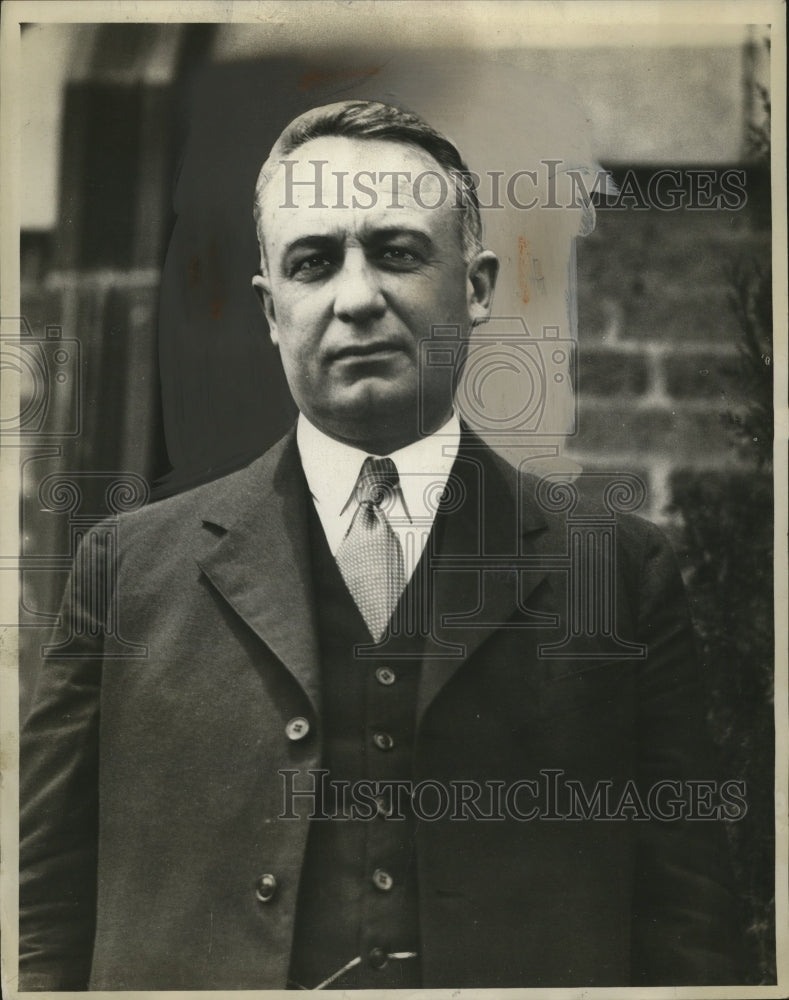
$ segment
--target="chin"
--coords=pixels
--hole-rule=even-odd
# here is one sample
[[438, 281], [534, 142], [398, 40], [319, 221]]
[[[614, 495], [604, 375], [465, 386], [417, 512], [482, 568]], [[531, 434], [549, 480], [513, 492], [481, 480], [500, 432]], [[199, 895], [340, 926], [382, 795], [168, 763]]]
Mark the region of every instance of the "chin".
[[354, 386], [352, 391], [344, 392], [320, 413], [316, 413], [309, 418], [333, 436], [343, 440], [357, 442], [361, 445], [368, 445], [375, 441], [388, 442], [394, 439], [415, 440], [419, 435], [419, 408], [418, 395], [414, 387], [399, 386], [379, 380], [368, 379], [363, 386]]
[[372, 377], [361, 380], [341, 393], [336, 401], [336, 411], [353, 416], [360, 420], [368, 420], [391, 419], [395, 413], [412, 413], [416, 416], [419, 406], [418, 384], [414, 383], [405, 383], [378, 377]]

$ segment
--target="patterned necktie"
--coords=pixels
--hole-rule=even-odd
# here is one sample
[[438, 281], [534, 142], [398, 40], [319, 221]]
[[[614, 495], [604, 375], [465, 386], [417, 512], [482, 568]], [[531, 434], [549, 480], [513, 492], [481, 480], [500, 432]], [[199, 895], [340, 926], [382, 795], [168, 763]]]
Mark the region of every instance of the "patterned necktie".
[[355, 489], [358, 505], [349, 528], [336, 554], [336, 561], [345, 582], [376, 643], [382, 638], [405, 585], [404, 561], [401, 546], [386, 516], [386, 508], [391, 509], [399, 482], [396, 466], [390, 458], [376, 459], [368, 456], [363, 463]]

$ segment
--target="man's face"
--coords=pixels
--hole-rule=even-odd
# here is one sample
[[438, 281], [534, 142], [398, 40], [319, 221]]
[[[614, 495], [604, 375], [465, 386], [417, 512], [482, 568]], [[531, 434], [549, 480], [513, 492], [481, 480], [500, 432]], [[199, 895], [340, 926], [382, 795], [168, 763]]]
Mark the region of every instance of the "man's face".
[[[264, 305], [274, 343], [278, 345], [289, 386], [299, 409], [318, 427], [338, 439], [361, 445], [376, 441], [396, 447], [416, 438], [420, 390], [419, 341], [430, 336], [432, 325], [456, 325], [465, 333], [471, 320], [487, 315], [495, 272], [495, 258], [490, 253], [468, 266], [463, 259], [459, 213], [454, 207], [454, 188], [448, 178], [442, 188], [438, 178], [426, 175], [415, 190], [414, 179], [426, 171], [440, 171], [436, 162], [422, 149], [389, 141], [324, 136], [304, 144], [286, 158], [297, 161], [289, 174], [280, 168], [264, 194], [263, 219], [267, 273], [253, 281]], [[422, 371], [423, 428], [433, 430], [449, 417], [452, 405], [445, 375], [429, 367]], [[322, 167], [323, 197], [317, 197], [313, 183], [316, 169], [309, 161], [329, 161]], [[408, 172], [408, 177], [383, 176], [388, 171]], [[354, 188], [354, 178], [373, 193]], [[344, 171], [341, 191], [335, 175]]]

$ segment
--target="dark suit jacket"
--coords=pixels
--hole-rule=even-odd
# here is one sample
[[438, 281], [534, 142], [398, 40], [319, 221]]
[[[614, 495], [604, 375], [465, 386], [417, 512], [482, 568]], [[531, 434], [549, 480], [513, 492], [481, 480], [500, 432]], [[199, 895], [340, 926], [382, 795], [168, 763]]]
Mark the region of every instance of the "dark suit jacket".
[[[246, 469], [122, 518], [116, 599], [123, 636], [148, 646], [146, 658], [101, 658], [101, 629], [83, 629], [84, 657], [46, 660], [22, 748], [23, 778], [20, 979], [22, 989], [250, 989], [282, 987], [286, 982], [298, 885], [309, 826], [305, 802], [299, 820], [283, 820], [283, 781], [277, 770], [321, 767], [320, 685], [306, 526], [308, 497], [293, 433]], [[453, 646], [455, 656], [428, 656], [421, 671], [414, 778], [441, 782], [538, 779], [542, 770], [580, 781], [588, 794], [602, 780], [621, 791], [629, 779], [645, 791], [657, 781], [713, 778], [682, 583], [666, 542], [655, 527], [630, 515], [618, 519], [614, 546], [598, 555], [612, 575], [617, 637], [646, 645], [647, 657], [616, 658], [605, 635], [579, 635], [564, 656], [549, 657], [539, 647], [560, 641], [568, 624], [567, 514], [541, 510], [531, 477], [520, 478], [469, 434], [454, 469], [462, 486], [433, 529], [440, 550], [424, 556], [442, 567], [432, 578], [433, 653]], [[446, 817], [417, 825], [422, 970], [427, 987], [702, 984], [737, 981], [736, 940], [719, 823], [637, 819], [486, 820]], [[254, 891], [262, 872], [277, 876], [277, 896], [261, 905]], [[308, 739], [288, 740], [285, 725], [299, 715], [312, 724]], [[490, 572], [480, 573], [479, 553], [502, 556]], [[582, 501], [572, 516], [606, 513]], [[517, 552], [534, 558], [513, 575]]]

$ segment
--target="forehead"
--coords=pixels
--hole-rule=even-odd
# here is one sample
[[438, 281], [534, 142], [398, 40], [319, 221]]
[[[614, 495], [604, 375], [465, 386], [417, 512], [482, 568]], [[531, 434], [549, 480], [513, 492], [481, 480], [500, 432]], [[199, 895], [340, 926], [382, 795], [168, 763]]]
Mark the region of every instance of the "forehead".
[[310, 234], [355, 234], [361, 236], [380, 228], [402, 227], [418, 229], [435, 240], [459, 240], [460, 214], [455, 207], [456, 198], [453, 180], [429, 153], [417, 146], [388, 140], [328, 136], [311, 140], [285, 156], [266, 188], [263, 197], [262, 218], [267, 244], [271, 250]]

